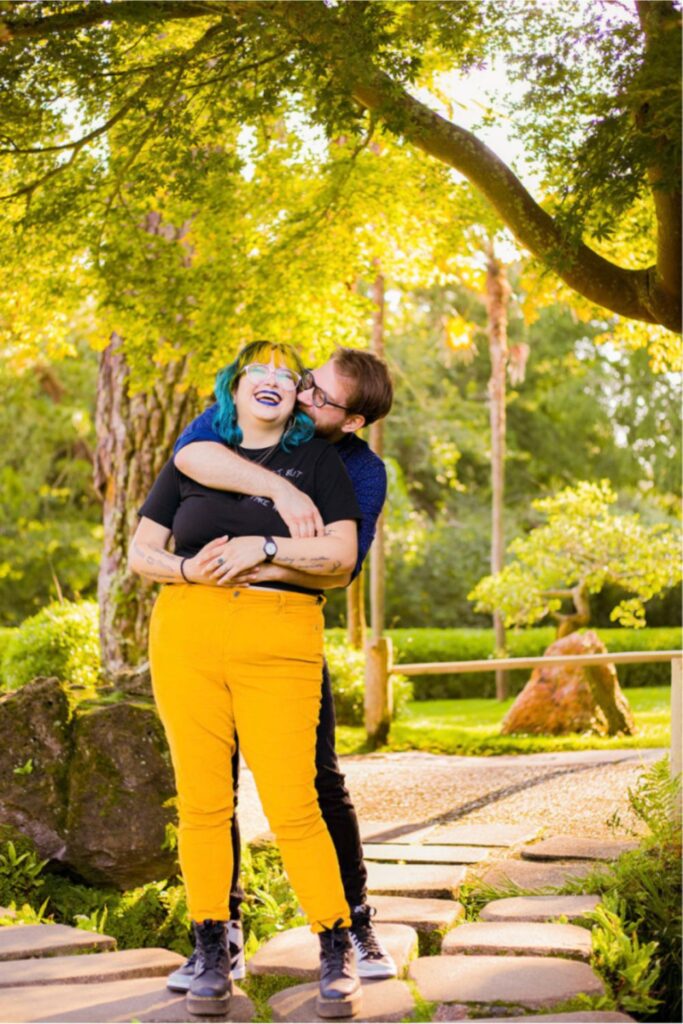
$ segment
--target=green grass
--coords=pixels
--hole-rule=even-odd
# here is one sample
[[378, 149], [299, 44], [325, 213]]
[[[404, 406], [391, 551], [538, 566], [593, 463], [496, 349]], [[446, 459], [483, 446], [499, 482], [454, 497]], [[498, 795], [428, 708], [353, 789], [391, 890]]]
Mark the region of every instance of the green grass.
[[[476, 699], [411, 701], [402, 716], [392, 724], [387, 750], [422, 750], [437, 753], [485, 755], [569, 751], [576, 750], [650, 747], [667, 747], [670, 742], [670, 687], [629, 688], [626, 694], [636, 718], [637, 734], [631, 737], [622, 736], [603, 738], [587, 734], [574, 734], [562, 736], [499, 736], [500, 724], [513, 699], [500, 702], [492, 699]], [[339, 726], [337, 730], [337, 748], [340, 755], [365, 752], [365, 733], [361, 727]]]

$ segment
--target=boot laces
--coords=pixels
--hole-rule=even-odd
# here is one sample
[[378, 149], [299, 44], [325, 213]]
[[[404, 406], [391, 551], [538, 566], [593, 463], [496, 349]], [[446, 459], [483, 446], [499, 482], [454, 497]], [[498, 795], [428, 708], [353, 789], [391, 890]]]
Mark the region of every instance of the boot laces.
[[321, 934], [325, 955], [325, 959], [330, 968], [340, 972], [344, 970], [349, 950], [348, 942], [346, 932], [340, 930], [340, 921], [337, 921], [332, 929], [326, 929]]
[[379, 943], [376, 933], [370, 920], [376, 913], [375, 909], [368, 906], [356, 909], [353, 913], [351, 931], [353, 936], [362, 950], [364, 956], [370, 959], [383, 958], [385, 954]]
[[205, 926], [197, 932], [198, 946], [203, 965], [203, 970], [208, 971], [215, 970], [226, 963], [228, 959], [228, 953], [224, 922], [216, 922]]

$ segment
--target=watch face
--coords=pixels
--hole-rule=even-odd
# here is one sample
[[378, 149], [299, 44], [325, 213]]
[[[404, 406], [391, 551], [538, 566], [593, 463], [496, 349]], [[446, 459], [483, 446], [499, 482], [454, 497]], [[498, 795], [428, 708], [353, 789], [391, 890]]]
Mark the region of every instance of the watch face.
[[277, 546], [274, 541], [267, 541], [264, 546], [264, 550], [267, 556], [272, 557], [277, 553]]

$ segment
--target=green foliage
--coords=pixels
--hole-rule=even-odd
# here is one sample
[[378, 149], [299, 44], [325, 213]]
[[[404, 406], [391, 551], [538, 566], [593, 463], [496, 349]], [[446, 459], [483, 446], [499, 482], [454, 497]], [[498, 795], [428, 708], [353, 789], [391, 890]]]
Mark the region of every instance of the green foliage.
[[[392, 639], [395, 664], [408, 663], [484, 660], [494, 657], [495, 641], [493, 629], [416, 629], [389, 629], [386, 634]], [[465, 673], [455, 674], [410, 676], [416, 701], [427, 700], [491, 697], [495, 695], [495, 678], [493, 673]], [[611, 652], [647, 650], [676, 650], [681, 648], [681, 629], [672, 627], [653, 629], [597, 629], [597, 634]], [[541, 657], [556, 635], [552, 627], [537, 627], [509, 633], [507, 637], [509, 657]], [[618, 674], [621, 687], [667, 686], [670, 682], [670, 665], [662, 664], [619, 665]], [[531, 670], [519, 670], [509, 673], [510, 693], [517, 694], [528, 680]], [[343, 643], [343, 632], [338, 629], [326, 630], [328, 651], [333, 651], [338, 643]]]
[[[418, 750], [440, 754], [485, 756], [561, 752], [583, 750], [630, 749], [664, 747], [670, 743], [670, 692], [668, 686], [629, 689], [628, 697], [636, 722], [636, 734], [631, 737], [598, 737], [592, 734], [569, 734], [564, 736], [532, 735], [505, 736], [500, 733], [501, 722], [512, 703], [512, 698], [502, 702], [494, 699], [466, 699], [411, 702], [402, 717], [392, 723], [386, 750]], [[365, 731], [360, 727], [339, 726], [337, 730], [337, 749], [340, 754], [358, 754], [367, 752]]]
[[18, 901], [24, 902], [37, 900], [39, 892], [43, 884], [42, 872], [47, 862], [39, 860], [35, 853], [29, 850], [19, 851], [11, 839], [0, 844], [0, 905], [7, 906]]
[[[361, 725], [364, 719], [364, 694], [365, 688], [364, 673], [365, 657], [363, 652], [354, 650], [347, 645], [339, 634], [335, 634], [333, 642], [327, 642], [325, 653], [330, 675], [334, 699], [336, 722], [345, 725]], [[413, 695], [413, 686], [407, 678], [399, 675], [392, 676], [394, 718], [399, 716]]]
[[[681, 779], [671, 779], [669, 762], [666, 758], [646, 768], [628, 797], [636, 817], [650, 830], [637, 850], [624, 854], [612, 865], [598, 869], [581, 883], [581, 890], [601, 893], [608, 913], [603, 921], [598, 913], [598, 923], [603, 929], [600, 952], [619, 1001], [626, 1010], [632, 1006], [640, 1020], [677, 1021], [681, 1015], [682, 952], [681, 943], [682, 924], [680, 863], [681, 859]], [[649, 977], [652, 988], [644, 992]], [[642, 1002], [645, 994], [654, 1002]]]
[[284, 871], [280, 854], [274, 845], [268, 844], [259, 849], [243, 848], [241, 882], [246, 894], [242, 909], [246, 953], [250, 955], [273, 935], [288, 928], [305, 924], [305, 918], [301, 912], [297, 898]]
[[0, 390], [4, 398], [0, 410], [0, 435], [4, 439], [0, 455], [0, 518], [4, 524], [0, 534], [0, 623], [14, 626], [55, 598], [86, 596], [94, 593], [101, 546], [101, 504], [92, 484], [92, 455], [95, 443], [94, 404], [97, 358], [82, 342], [57, 366], [47, 363], [44, 356], [28, 365], [6, 361], [0, 364]]
[[613, 896], [604, 896], [602, 902], [591, 915], [593, 921], [592, 936], [593, 943], [592, 964], [608, 984], [618, 1006], [629, 1013], [638, 1014], [638, 1020], [644, 1015], [651, 1017], [661, 1001], [651, 996], [659, 977], [659, 966], [654, 957], [659, 944], [656, 940], [644, 943], [639, 942], [636, 926], [625, 928], [623, 922], [626, 912], [625, 902]]
[[499, 611], [507, 626], [533, 623], [561, 609], [563, 596], [570, 597], [572, 588], [579, 588], [587, 594], [600, 592], [607, 583], [617, 584], [635, 596], [623, 600], [612, 610], [611, 618], [626, 626], [637, 628], [645, 624], [645, 602], [677, 584], [681, 580], [680, 543], [667, 523], [644, 526], [636, 513], [611, 514], [610, 507], [618, 498], [604, 479], [600, 484], [582, 482], [550, 498], [538, 499], [531, 504], [547, 521], [510, 545], [509, 551], [514, 558], [501, 573], [481, 579], [470, 596], [479, 611]]
[[1, 668], [2, 688], [13, 691], [38, 676], [54, 676], [69, 684], [73, 697], [80, 698], [94, 695], [100, 671], [100, 654], [98, 630], [98, 608], [94, 602], [66, 602], [51, 604], [36, 615], [29, 618], [15, 631], [6, 648]]

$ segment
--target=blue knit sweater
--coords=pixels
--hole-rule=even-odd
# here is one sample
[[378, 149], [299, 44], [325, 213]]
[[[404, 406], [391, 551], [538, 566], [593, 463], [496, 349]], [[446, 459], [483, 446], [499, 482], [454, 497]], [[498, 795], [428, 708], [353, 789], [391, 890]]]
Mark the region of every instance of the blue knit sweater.
[[[352, 579], [359, 573], [375, 535], [377, 521], [386, 497], [387, 487], [386, 469], [381, 459], [371, 451], [367, 443], [353, 434], [348, 434], [335, 445], [351, 480], [361, 513], [358, 537], [358, 558]], [[213, 426], [213, 417], [217, 407], [215, 403], [192, 421], [183, 431], [174, 446], [174, 455], [189, 443], [200, 441], [224, 442]]]

